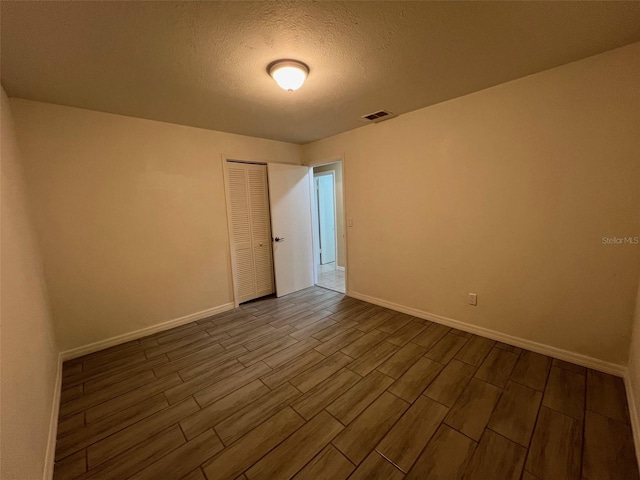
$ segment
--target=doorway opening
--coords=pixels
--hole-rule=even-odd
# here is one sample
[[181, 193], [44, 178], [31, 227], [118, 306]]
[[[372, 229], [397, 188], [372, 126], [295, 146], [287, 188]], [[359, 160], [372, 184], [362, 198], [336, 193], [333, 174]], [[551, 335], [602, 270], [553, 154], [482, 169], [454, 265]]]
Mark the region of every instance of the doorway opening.
[[346, 292], [345, 283], [346, 249], [344, 226], [343, 175], [341, 161], [313, 167], [313, 214], [314, 247], [314, 260], [316, 276], [316, 285], [342, 293]]

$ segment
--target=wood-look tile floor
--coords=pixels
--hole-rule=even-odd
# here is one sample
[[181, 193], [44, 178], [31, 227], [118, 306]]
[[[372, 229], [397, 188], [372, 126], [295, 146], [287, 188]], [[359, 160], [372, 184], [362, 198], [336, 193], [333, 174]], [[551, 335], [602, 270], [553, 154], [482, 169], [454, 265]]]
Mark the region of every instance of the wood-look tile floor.
[[279, 299], [270, 298], [245, 304], [241, 308], [64, 363], [55, 478], [129, 479], [383, 479], [639, 479], [622, 379], [359, 301], [317, 286]]

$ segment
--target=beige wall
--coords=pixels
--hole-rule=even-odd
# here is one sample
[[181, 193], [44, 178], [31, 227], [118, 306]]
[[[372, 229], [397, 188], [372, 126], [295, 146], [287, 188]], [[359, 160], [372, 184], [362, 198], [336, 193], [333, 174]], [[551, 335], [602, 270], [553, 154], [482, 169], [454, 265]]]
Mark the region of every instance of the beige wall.
[[36, 225], [41, 240], [53, 314], [62, 350], [78, 347], [232, 302], [232, 287], [221, 155], [225, 154], [233, 158], [299, 164], [301, 148], [297, 145], [30, 101], [11, 99], [34, 207]]
[[335, 185], [336, 207], [336, 224], [337, 246], [337, 266], [346, 267], [346, 245], [345, 230], [344, 205], [343, 200], [344, 196], [343, 191], [343, 181], [342, 164], [338, 162], [313, 168], [316, 173], [330, 171], [335, 172]]
[[14, 128], [8, 98], [2, 89], [0, 119], [1, 141], [1, 169], [0, 203], [1, 237], [0, 272], [0, 327], [1, 427], [0, 478], [23, 480], [41, 479], [45, 470], [45, 460], [52, 412], [56, 412], [53, 402], [58, 363], [58, 354], [53, 327], [47, 302], [47, 293], [38, 246], [31, 222], [23, 181], [21, 158], [15, 139]]
[[[640, 180], [640, 43], [635, 44], [407, 114], [380, 124], [368, 126], [303, 146], [305, 163], [345, 153], [347, 218], [353, 218], [354, 226], [348, 228], [349, 276], [348, 290], [458, 320], [506, 334], [618, 364], [626, 363], [640, 264], [640, 245], [602, 245], [602, 236], [640, 236]], [[478, 307], [467, 305], [467, 292], [478, 293]]]

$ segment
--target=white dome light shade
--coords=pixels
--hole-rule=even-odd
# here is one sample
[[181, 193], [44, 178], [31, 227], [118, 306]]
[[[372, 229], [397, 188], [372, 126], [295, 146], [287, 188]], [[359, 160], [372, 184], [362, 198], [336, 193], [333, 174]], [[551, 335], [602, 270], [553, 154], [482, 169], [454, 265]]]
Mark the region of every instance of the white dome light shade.
[[279, 60], [269, 65], [268, 72], [281, 88], [288, 91], [294, 91], [300, 88], [303, 84], [309, 72], [309, 68], [304, 63], [293, 60]]

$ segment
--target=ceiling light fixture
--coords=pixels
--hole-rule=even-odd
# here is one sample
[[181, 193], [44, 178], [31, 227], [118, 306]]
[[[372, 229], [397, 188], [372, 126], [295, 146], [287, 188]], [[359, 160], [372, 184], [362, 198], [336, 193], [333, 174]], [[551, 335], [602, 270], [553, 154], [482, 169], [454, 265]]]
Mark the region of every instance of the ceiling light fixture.
[[299, 61], [286, 59], [288, 60], [277, 60], [268, 65], [267, 70], [269, 74], [282, 89], [289, 91], [294, 91], [300, 88], [303, 84], [309, 73], [309, 66]]

